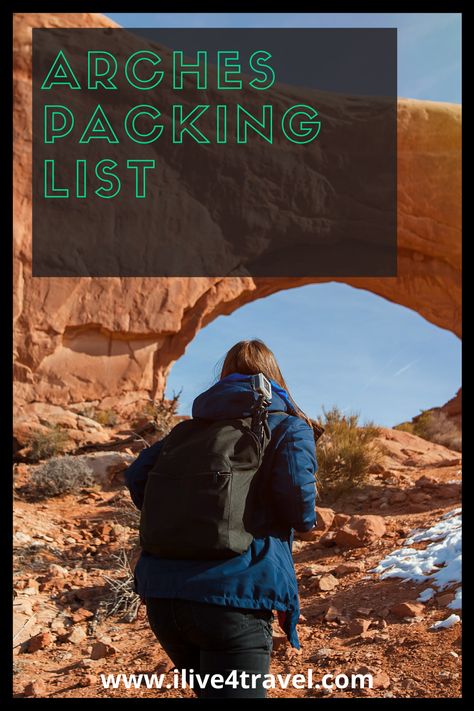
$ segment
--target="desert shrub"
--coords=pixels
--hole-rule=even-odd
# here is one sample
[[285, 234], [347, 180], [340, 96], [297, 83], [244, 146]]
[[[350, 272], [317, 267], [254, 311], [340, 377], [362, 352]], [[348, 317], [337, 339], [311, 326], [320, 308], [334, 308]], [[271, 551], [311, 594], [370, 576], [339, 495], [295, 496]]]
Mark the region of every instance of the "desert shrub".
[[118, 615], [125, 622], [133, 622], [137, 615], [140, 604], [140, 597], [134, 592], [134, 575], [129, 554], [126, 550], [121, 549], [118, 555], [113, 556], [116, 562], [116, 574], [114, 577], [106, 575], [104, 577], [108, 590], [108, 594], [105, 600], [106, 617]]
[[163, 397], [158, 400], [149, 399], [144, 408], [140, 414], [142, 419], [146, 419], [162, 437], [167, 435], [172, 428], [178, 423], [179, 419], [177, 412], [179, 401], [180, 393], [174, 395], [172, 399], [168, 400]]
[[103, 426], [111, 427], [117, 424], [117, 416], [115, 412], [110, 409], [105, 410], [96, 410], [91, 418]]
[[140, 517], [141, 513], [132, 502], [127, 491], [126, 497], [118, 499], [118, 507], [115, 513], [115, 516], [118, 523], [129, 527], [136, 531], [139, 529]]
[[27, 443], [29, 450], [29, 459], [33, 461], [37, 461], [61, 454], [65, 451], [69, 442], [69, 435], [65, 429], [58, 425], [54, 425], [45, 431], [37, 431], [31, 435]]
[[411, 422], [404, 422], [394, 426], [393, 429], [410, 433], [410, 434], [414, 434], [414, 424]]
[[383, 447], [377, 439], [381, 431], [371, 421], [360, 426], [358, 413], [344, 414], [335, 406], [327, 411], [323, 409], [323, 415], [320, 419], [325, 431], [317, 445], [318, 475], [321, 492], [336, 496], [352, 488], [362, 485], [367, 479], [371, 468], [380, 463], [384, 453]]
[[62, 457], [53, 457], [36, 469], [26, 487], [24, 493], [31, 499], [40, 500], [76, 492], [84, 487], [91, 486], [94, 482], [92, 468], [81, 459], [70, 456]]
[[394, 429], [411, 433], [424, 439], [447, 447], [458, 452], [462, 450], [462, 433], [455, 421], [451, 419], [443, 412], [439, 410], [424, 410], [410, 422], [405, 422], [395, 426]]
[[462, 434], [459, 428], [455, 422], [447, 417], [445, 413], [437, 410], [429, 410], [422, 412], [415, 420], [413, 433], [427, 440], [447, 447], [457, 451], [462, 451]]
[[92, 405], [84, 405], [80, 411], [79, 414], [90, 419], [94, 420], [103, 426], [112, 426], [116, 425], [118, 420], [116, 412], [114, 410], [110, 409], [101, 410]]

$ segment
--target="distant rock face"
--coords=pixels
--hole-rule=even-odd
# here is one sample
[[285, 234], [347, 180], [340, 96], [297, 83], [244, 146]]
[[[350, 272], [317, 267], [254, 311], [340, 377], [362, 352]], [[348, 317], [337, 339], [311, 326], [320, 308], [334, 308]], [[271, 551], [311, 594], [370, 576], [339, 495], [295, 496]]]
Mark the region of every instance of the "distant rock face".
[[[434, 411], [438, 411], [444, 413], [449, 419], [453, 420], [457, 423], [458, 427], [461, 427], [462, 419], [462, 392], [460, 388], [454, 397], [450, 399], [447, 403], [438, 408], [433, 408]], [[413, 421], [416, 421], [417, 417], [413, 417]]]
[[[218, 316], [228, 314], [245, 304], [284, 289], [330, 279], [225, 277], [221, 278], [31, 278], [31, 27], [115, 27], [114, 23], [99, 14], [75, 14], [19, 13], [15, 15], [14, 56], [14, 216], [15, 400], [18, 407], [33, 401], [64, 405], [91, 399], [113, 404], [117, 399], [127, 402], [163, 392], [168, 372], [199, 330]], [[401, 99], [398, 107], [398, 278], [337, 279], [356, 288], [363, 288], [414, 310], [433, 323], [461, 336], [460, 111], [459, 105]]]
[[386, 473], [390, 475], [390, 470], [395, 470], [400, 466], [424, 467], [453, 466], [460, 464], [461, 460], [460, 452], [453, 451], [442, 445], [427, 440], [407, 432], [399, 430], [386, 428], [380, 428], [380, 434], [379, 441], [385, 450]]

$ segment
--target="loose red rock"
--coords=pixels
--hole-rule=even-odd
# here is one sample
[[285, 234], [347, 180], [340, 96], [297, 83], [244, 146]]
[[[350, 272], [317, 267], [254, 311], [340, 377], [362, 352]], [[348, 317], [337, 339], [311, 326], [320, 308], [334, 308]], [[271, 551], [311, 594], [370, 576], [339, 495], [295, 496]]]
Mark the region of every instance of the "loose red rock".
[[386, 531], [386, 527], [382, 517], [373, 515], [364, 515], [362, 516], [353, 516], [348, 523], [335, 532], [335, 536], [334, 540], [337, 545], [342, 547], [351, 548], [369, 546], [384, 535]]
[[30, 653], [34, 653], [41, 650], [48, 648], [54, 641], [53, 637], [50, 632], [44, 632], [36, 635], [29, 640], [27, 646], [27, 651]]
[[395, 605], [390, 608], [390, 612], [397, 616], [401, 618], [408, 617], [417, 617], [422, 615], [424, 610], [424, 605], [420, 603], [412, 602], [402, 602]]

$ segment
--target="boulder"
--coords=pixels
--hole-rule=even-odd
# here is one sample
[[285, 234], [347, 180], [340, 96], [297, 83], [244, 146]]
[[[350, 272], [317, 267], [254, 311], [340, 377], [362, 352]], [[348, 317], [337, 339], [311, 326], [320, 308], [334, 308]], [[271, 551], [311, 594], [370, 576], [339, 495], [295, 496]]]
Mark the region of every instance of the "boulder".
[[51, 575], [55, 577], [64, 578], [68, 577], [69, 573], [68, 569], [64, 567], [54, 563], [53, 563], [48, 566], [48, 571]]
[[331, 574], [325, 574], [317, 578], [316, 587], [321, 591], [326, 592], [331, 590], [338, 586], [339, 582], [337, 578]]
[[378, 689], [387, 689], [391, 683], [389, 676], [386, 671], [380, 670], [373, 675], [373, 688]]
[[362, 665], [351, 671], [356, 674], [364, 676], [369, 675], [372, 677], [373, 689], [384, 689], [390, 687], [390, 678], [388, 674], [384, 671], [380, 669]]
[[395, 605], [390, 607], [390, 612], [396, 616], [400, 618], [410, 617], [411, 618], [418, 617], [422, 615], [424, 610], [424, 604], [409, 601], [407, 602], [400, 602]]
[[117, 650], [112, 645], [105, 643], [101, 641], [98, 641], [93, 644], [90, 656], [92, 660], [96, 660], [109, 657], [115, 655]]
[[27, 652], [32, 653], [48, 648], [52, 644], [54, 640], [53, 635], [49, 632], [42, 632], [30, 638], [27, 644]]
[[369, 546], [384, 535], [386, 531], [386, 527], [382, 517], [373, 515], [364, 515], [358, 516], [356, 515], [351, 518], [349, 522], [335, 532], [334, 541], [336, 545], [347, 548], [352, 548]]
[[328, 622], [332, 622], [340, 620], [342, 614], [340, 610], [334, 606], [330, 605], [327, 609], [324, 615], [324, 620]]
[[320, 545], [324, 547], [332, 547], [336, 546], [336, 533], [334, 530], [330, 530], [325, 533], [319, 540]]
[[71, 632], [67, 636], [68, 641], [74, 644], [79, 644], [83, 642], [87, 637], [85, 630], [81, 627], [76, 625]]
[[25, 697], [37, 697], [39, 698], [47, 696], [47, 687], [45, 682], [41, 678], [37, 678], [27, 684], [24, 688], [23, 693]]
[[109, 485], [115, 481], [117, 476], [117, 468], [123, 471], [135, 460], [136, 456], [127, 454], [123, 452], [113, 452], [94, 452], [78, 456], [78, 458], [88, 465], [91, 469], [93, 478], [101, 485]]
[[438, 606], [444, 607], [448, 606], [455, 598], [455, 597], [454, 593], [450, 592], [446, 592], [440, 594], [436, 596], [436, 602]]
[[340, 577], [353, 574], [364, 571], [364, 564], [361, 562], [355, 561], [353, 562], [347, 562], [339, 564], [337, 567], [333, 568], [331, 572], [336, 575]]
[[82, 445], [91, 444], [100, 444], [108, 442], [111, 434], [95, 420], [81, 415], [61, 406], [43, 402], [28, 403], [28, 407], [16, 412], [13, 430], [13, 434], [16, 445], [16, 451], [28, 455], [28, 449], [32, 439], [38, 434], [47, 435], [52, 432], [52, 428], [58, 428], [64, 433], [61, 444], [61, 449], [66, 452], [71, 451]]
[[[462, 459], [459, 452], [453, 451], [442, 445], [427, 440], [405, 431], [385, 428], [380, 428], [380, 435], [378, 439], [385, 449], [385, 461], [390, 464], [389, 468], [394, 470], [400, 467], [424, 468], [456, 465]], [[389, 477], [385, 481], [390, 484], [395, 471], [391, 471]], [[432, 477], [425, 477], [431, 480]]]
[[330, 508], [316, 507], [316, 529], [321, 531], [325, 531], [330, 528], [333, 523], [335, 516], [334, 511]]
[[351, 620], [347, 626], [346, 629], [349, 635], [354, 636], [360, 635], [368, 630], [371, 624], [371, 620], [366, 619], [362, 618], [356, 618]]
[[336, 513], [334, 517], [333, 526], [335, 528], [339, 528], [343, 526], [350, 520], [351, 516], [350, 514], [340, 513]]

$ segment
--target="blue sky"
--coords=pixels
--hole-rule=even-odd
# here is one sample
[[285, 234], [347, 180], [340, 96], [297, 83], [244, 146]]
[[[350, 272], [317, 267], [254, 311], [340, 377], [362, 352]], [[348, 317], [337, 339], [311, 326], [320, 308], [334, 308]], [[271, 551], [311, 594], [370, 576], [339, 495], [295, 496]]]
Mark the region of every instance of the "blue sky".
[[315, 27], [396, 27], [398, 31], [398, 94], [405, 97], [461, 103], [461, 15], [457, 13], [255, 13], [107, 13], [110, 18], [125, 27]]
[[[371, 419], [381, 425], [389, 426], [410, 418], [422, 409], [441, 404], [454, 395], [461, 382], [461, 356], [460, 341], [450, 333], [434, 326], [412, 311], [369, 293], [336, 283], [312, 285], [282, 292], [242, 307], [229, 316], [217, 318], [197, 335], [169, 374], [167, 394], [182, 389], [181, 412], [189, 413], [194, 396], [213, 383], [217, 375], [215, 365], [233, 343], [243, 338], [261, 337], [274, 350], [295, 400], [311, 416], [318, 416], [322, 406], [337, 405], [347, 411], [358, 411], [363, 419]], [[398, 27], [398, 95], [404, 97], [461, 103], [461, 15], [453, 13], [264, 14], [108, 13], [109, 17], [125, 27], [250, 27], [254, 26], [353, 27]]]

